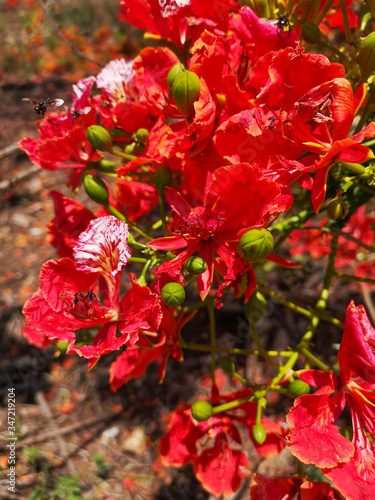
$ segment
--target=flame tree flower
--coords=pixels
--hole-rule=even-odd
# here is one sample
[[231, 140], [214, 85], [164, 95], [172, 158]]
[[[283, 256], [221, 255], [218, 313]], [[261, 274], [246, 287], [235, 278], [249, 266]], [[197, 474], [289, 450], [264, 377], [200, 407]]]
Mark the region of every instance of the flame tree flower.
[[[74, 261], [68, 258], [56, 259], [47, 262], [43, 265], [40, 277], [41, 283], [38, 291], [26, 303], [23, 310], [27, 323], [24, 333], [34, 345], [46, 345], [48, 340], [57, 339], [63, 342], [69, 342], [67, 353], [74, 352], [89, 359], [91, 368], [101, 356], [118, 349], [126, 343], [133, 346], [139, 341], [146, 343], [145, 332], [156, 331], [162, 318], [158, 296], [147, 287], [140, 285], [132, 274], [129, 275], [133, 287], [120, 299], [121, 268], [126, 264], [130, 256], [127, 240], [129, 234], [127, 225], [113, 216], [109, 216], [93, 220], [86, 231], [79, 236], [74, 252]], [[78, 335], [77, 330], [101, 326], [91, 345], [75, 345]], [[100, 290], [101, 301], [98, 296]]]
[[[375, 436], [375, 356], [374, 352], [375, 340], [375, 331], [370, 323], [363, 306], [356, 307], [352, 301], [348, 307], [343, 337], [338, 356], [340, 375], [314, 370], [304, 370], [299, 373], [301, 379], [313, 386], [318, 387], [318, 391], [314, 394], [300, 396], [296, 399], [293, 407], [287, 416], [287, 421], [292, 428], [288, 441], [292, 453], [304, 463], [312, 463], [321, 468], [323, 472], [345, 496], [359, 500], [366, 500], [372, 497], [375, 489], [375, 448], [373, 444]], [[352, 416], [353, 433], [352, 442], [340, 434], [339, 430], [334, 424], [338, 419], [347, 402]]]

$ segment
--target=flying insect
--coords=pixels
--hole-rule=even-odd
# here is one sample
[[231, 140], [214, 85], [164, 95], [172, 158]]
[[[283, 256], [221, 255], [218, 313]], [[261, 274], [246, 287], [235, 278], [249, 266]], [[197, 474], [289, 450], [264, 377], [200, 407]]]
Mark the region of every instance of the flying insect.
[[32, 99], [28, 98], [22, 98], [22, 101], [29, 101], [34, 107], [34, 111], [43, 118], [46, 113], [48, 108], [55, 108], [61, 106], [64, 102], [64, 100], [60, 99], [55, 99], [49, 98], [45, 99], [45, 100], [41, 98], [37, 100]]

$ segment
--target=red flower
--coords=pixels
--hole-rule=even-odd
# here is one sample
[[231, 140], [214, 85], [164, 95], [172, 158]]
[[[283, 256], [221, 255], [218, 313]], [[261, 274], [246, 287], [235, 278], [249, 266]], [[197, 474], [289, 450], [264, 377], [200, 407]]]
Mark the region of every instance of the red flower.
[[49, 223], [47, 229], [49, 242], [55, 247], [59, 257], [66, 257], [73, 258], [73, 250], [79, 236], [87, 227], [91, 220], [97, 218], [91, 211], [75, 200], [52, 190], [49, 194], [53, 199], [54, 203], [55, 217]]
[[[375, 356], [373, 348], [375, 344], [375, 332], [368, 319], [363, 306], [356, 307], [352, 301], [348, 308], [343, 337], [338, 356], [340, 368], [340, 376], [315, 370], [305, 370], [300, 373], [300, 378], [310, 384], [320, 389], [314, 394], [301, 396], [296, 399], [293, 407], [287, 416], [287, 421], [292, 428], [288, 441], [292, 453], [304, 463], [312, 463], [321, 468], [323, 472], [345, 496], [357, 500], [365, 500], [372, 497], [375, 487], [375, 448], [365, 432], [375, 439], [375, 395], [373, 391], [375, 387]], [[340, 415], [347, 401], [352, 417], [353, 437], [351, 442], [340, 434], [338, 429], [334, 424]]]
[[247, 228], [264, 226], [272, 217], [290, 208], [292, 197], [288, 194], [282, 194], [279, 187], [275, 182], [264, 179], [256, 166], [244, 163], [217, 169], [213, 174], [210, 188], [202, 196], [204, 200], [203, 205], [192, 207], [184, 197], [176, 190], [169, 188], [165, 189], [166, 199], [176, 214], [169, 222], [168, 230], [172, 236], [158, 239], [148, 244], [150, 247], [160, 250], [166, 250], [187, 248], [172, 260], [161, 265], [157, 272], [165, 272], [170, 269], [180, 269], [187, 259], [197, 251], [202, 259], [207, 263], [207, 270], [202, 274], [198, 276], [198, 287], [202, 299], [208, 294], [212, 282], [214, 266], [214, 253], [219, 254], [227, 263], [231, 252], [235, 252], [235, 246], [226, 242], [236, 242]]
[[159, 377], [160, 384], [164, 379], [167, 361], [170, 356], [179, 361], [183, 361], [183, 353], [178, 343], [180, 331], [185, 324], [195, 315], [196, 310], [186, 316], [182, 310], [175, 317], [174, 310], [169, 308], [163, 303], [161, 303], [162, 311], [162, 318], [157, 332], [154, 337], [150, 338], [153, 342], [147, 345], [142, 348], [138, 346], [129, 347], [115, 359], [110, 368], [110, 385], [112, 390], [115, 391], [124, 384], [128, 383], [131, 379], [141, 377], [145, 372], [148, 364], [153, 361], [158, 359], [160, 360]]
[[[240, 467], [247, 464], [247, 457], [238, 447], [242, 442], [236, 423], [240, 423], [249, 429], [250, 438], [253, 439], [252, 430], [255, 424], [257, 404], [248, 402], [242, 405], [239, 410], [233, 410], [214, 415], [204, 422], [198, 422], [192, 417], [190, 407], [186, 406], [180, 407], [171, 414], [168, 433], [160, 439], [159, 452], [164, 464], [179, 467], [193, 461], [195, 474], [206, 490], [217, 496], [230, 496], [240, 487], [242, 476]], [[267, 433], [266, 441], [261, 445], [254, 443], [260, 456], [270, 456], [278, 453], [286, 446], [282, 438], [285, 433], [280, 426], [263, 418], [261, 422]], [[228, 395], [213, 396], [213, 400], [219, 404], [220, 400], [229, 402], [245, 396], [251, 394], [251, 389], [247, 389]], [[208, 447], [208, 438], [214, 439], [213, 447]], [[197, 448], [198, 440], [202, 446]]]
[[153, 34], [159, 35], [173, 41], [180, 49], [189, 37], [195, 38], [205, 27], [212, 28], [225, 32], [227, 29], [228, 18], [232, 10], [238, 10], [238, 4], [233, 0], [214, 0], [210, 2], [202, 2], [198, 0], [174, 0], [166, 2], [159, 2], [156, 0], [120, 0], [121, 3], [120, 20], [129, 23], [138, 28], [149, 31]]
[[[122, 266], [126, 264], [130, 254], [127, 243], [128, 233], [127, 225], [111, 216], [93, 220], [86, 231], [80, 235], [74, 251], [75, 262], [67, 258], [48, 261], [42, 267], [40, 288], [34, 296], [26, 302], [23, 310], [27, 323], [24, 334], [35, 343], [45, 342], [45, 338], [69, 342], [67, 353], [75, 352], [90, 359], [90, 367], [104, 354], [110, 353], [125, 344], [132, 346], [138, 342], [145, 344], [145, 333], [157, 331], [161, 317], [159, 299], [148, 287], [139, 285], [133, 275], [129, 275], [133, 286], [120, 301], [119, 296]], [[84, 345], [75, 346], [79, 329], [101, 327], [92, 342]], [[102, 301], [97, 297], [100, 290]]]

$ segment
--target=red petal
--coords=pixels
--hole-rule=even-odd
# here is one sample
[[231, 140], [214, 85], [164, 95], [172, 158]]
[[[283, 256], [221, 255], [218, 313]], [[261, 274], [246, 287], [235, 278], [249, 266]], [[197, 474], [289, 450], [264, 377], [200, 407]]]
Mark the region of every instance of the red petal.
[[246, 466], [248, 462], [247, 457], [239, 450], [232, 450], [227, 442], [223, 439], [218, 438], [214, 448], [205, 449], [194, 461], [194, 468], [197, 479], [201, 482], [203, 487], [209, 492], [218, 497], [223, 496], [231, 496], [239, 489], [243, 475], [240, 469], [241, 466]]
[[333, 414], [337, 397], [329, 398], [329, 394], [315, 394], [313, 395], [306, 395], [296, 398], [294, 405], [287, 416], [287, 422], [292, 427], [292, 431], [288, 439], [288, 443], [292, 453], [300, 460], [305, 463], [312, 463], [319, 467], [334, 467], [340, 463], [349, 461], [354, 453], [354, 447], [352, 443], [339, 434], [339, 430], [333, 423]]

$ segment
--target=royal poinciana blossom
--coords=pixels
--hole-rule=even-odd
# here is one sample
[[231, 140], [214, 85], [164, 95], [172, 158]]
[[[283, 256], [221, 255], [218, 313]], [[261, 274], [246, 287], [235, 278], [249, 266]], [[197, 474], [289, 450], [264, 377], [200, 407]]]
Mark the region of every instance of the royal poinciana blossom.
[[[152, 248], [162, 250], [174, 250], [188, 247], [174, 259], [165, 263], [158, 269], [165, 272], [172, 269], [180, 270], [187, 259], [197, 251], [202, 259], [207, 263], [207, 270], [198, 277], [198, 286], [201, 297], [205, 298], [211, 287], [214, 270], [214, 257], [217, 253], [229, 267], [231, 257], [236, 248], [233, 242], [237, 242], [243, 232], [252, 227], [263, 227], [269, 220], [290, 207], [292, 199], [289, 192], [282, 193], [277, 184], [264, 178], [255, 165], [239, 164], [218, 169], [214, 172], [210, 186], [202, 196], [202, 205], [192, 207], [186, 198], [172, 188], [166, 189], [166, 199], [175, 213], [174, 217], [169, 221], [168, 229], [172, 236], [155, 240], [148, 245]], [[252, 200], [252, 204], [248, 203], [249, 196]]]
[[[375, 435], [375, 356], [374, 352], [375, 332], [362, 306], [356, 307], [353, 302], [348, 307], [343, 337], [338, 356], [340, 375], [313, 370], [305, 370], [299, 373], [300, 378], [319, 390], [313, 394], [300, 396], [296, 399], [293, 407], [287, 416], [287, 421], [293, 430], [288, 439], [289, 446], [293, 454], [304, 463], [312, 463], [321, 468], [323, 472], [340, 490], [347, 497], [362, 500], [370, 499], [375, 489], [375, 449], [373, 442]], [[350, 440], [340, 434], [338, 429], [334, 424], [338, 419], [347, 402], [352, 418], [352, 439]]]
[[[120, 0], [120, 19], [144, 30], [157, 46], [143, 48], [133, 59], [119, 58], [106, 64], [96, 76], [90, 76], [74, 84], [71, 107], [41, 117], [38, 138], [24, 138], [19, 144], [36, 165], [51, 172], [61, 168], [68, 172], [72, 198], [52, 191], [55, 215], [48, 227], [48, 237], [59, 257], [43, 264], [38, 291], [24, 304], [25, 336], [37, 347], [65, 341], [67, 354], [86, 357], [90, 369], [106, 354], [117, 352], [109, 371], [109, 384], [113, 391], [144, 375], [150, 362], [158, 362], [160, 383], [165, 377], [168, 358], [183, 362], [185, 349], [210, 353], [213, 388], [206, 422], [193, 419], [190, 405], [181, 406], [171, 413], [168, 433], [160, 439], [159, 451], [164, 464], [180, 467], [192, 461], [195, 473], [205, 489], [216, 496], [235, 494], [252, 466], [245, 453], [251, 440], [261, 458], [280, 452], [287, 445], [301, 462], [315, 464], [334, 485], [308, 480], [302, 475], [269, 479], [257, 473], [251, 485], [251, 498], [316, 500], [320, 498], [363, 500], [375, 496], [374, 420], [374, 332], [362, 306], [349, 305], [339, 356], [339, 375], [310, 352], [321, 321], [329, 321], [331, 328], [343, 328], [340, 315], [327, 299], [341, 278], [369, 287], [375, 283], [373, 259], [374, 217], [366, 203], [374, 196], [374, 148], [375, 124], [371, 123], [374, 83], [364, 75], [374, 73], [372, 24], [353, 34], [350, 30], [366, 24], [366, 5], [355, 13], [350, 0], [343, 2], [238, 2], [234, 0]], [[292, 270], [313, 260], [325, 256], [327, 263], [315, 306], [273, 290], [279, 264]], [[300, 321], [293, 323], [295, 338], [271, 351], [263, 345], [256, 325], [271, 325], [268, 339], [273, 343], [274, 317], [261, 323], [264, 313], [282, 318], [281, 305], [303, 315], [308, 325], [303, 333]], [[247, 320], [246, 333], [217, 342], [215, 307], [224, 311], [228, 303], [237, 315], [233, 328]], [[217, 360], [222, 356], [233, 356], [222, 363], [243, 389], [222, 395], [215, 373]], [[288, 397], [277, 408], [293, 405], [283, 425], [265, 418], [274, 401]], [[349, 439], [340, 434], [338, 425], [346, 425], [344, 407], [348, 402], [354, 435]], [[267, 374], [252, 375], [251, 355], [265, 360]], [[82, 185], [97, 208], [88, 208], [74, 197]], [[347, 46], [330, 46], [328, 40], [335, 40], [334, 25], [346, 35]], [[268, 307], [266, 294], [281, 306]], [[199, 327], [184, 328], [196, 316]], [[245, 307], [243, 315], [232, 304], [233, 300]], [[299, 363], [308, 368], [294, 375]], [[255, 344], [242, 342], [251, 335]], [[308, 385], [318, 388], [310, 395]], [[324, 55], [316, 52], [323, 45]]]
[[[143, 344], [145, 332], [157, 330], [161, 319], [161, 310], [158, 297], [150, 291], [148, 287], [139, 285], [134, 275], [129, 275], [133, 287], [120, 299], [121, 268], [127, 263], [130, 253], [127, 243], [128, 233], [127, 224], [111, 216], [94, 220], [86, 231], [81, 233], [74, 251], [74, 262], [67, 258], [49, 261], [43, 266], [40, 278], [41, 284], [38, 292], [25, 304], [24, 311], [27, 322], [25, 333], [34, 344], [43, 345], [46, 341], [56, 339], [63, 342], [69, 342], [68, 352], [73, 352], [90, 359], [90, 365], [96, 362], [101, 355], [109, 353], [127, 343], [132, 346], [141, 340]], [[75, 346], [77, 338], [75, 331], [84, 328], [89, 328], [102, 326], [90, 345]], [[97, 297], [100, 291], [102, 301]], [[122, 335], [116, 335], [117, 328]]]

